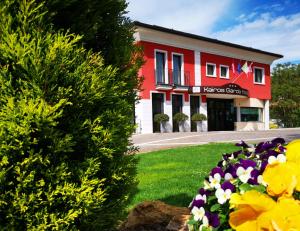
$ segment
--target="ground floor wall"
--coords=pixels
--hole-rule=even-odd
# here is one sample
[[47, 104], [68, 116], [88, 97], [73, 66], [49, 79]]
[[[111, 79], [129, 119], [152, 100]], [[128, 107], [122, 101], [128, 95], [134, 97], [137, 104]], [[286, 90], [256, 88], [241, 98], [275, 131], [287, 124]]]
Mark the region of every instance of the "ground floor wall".
[[[175, 104], [171, 101], [175, 98], [171, 97], [167, 101], [165, 93], [161, 92], [152, 92], [150, 99], [142, 99], [136, 104], [135, 113], [136, 133], [140, 134], [144, 134], [151, 133], [155, 132], [153, 120], [154, 115], [157, 110], [161, 113], [169, 115], [169, 121], [165, 124], [164, 129], [165, 132], [174, 132], [174, 125], [173, 121], [174, 109]], [[269, 130], [269, 100], [261, 100], [253, 98], [237, 98], [233, 100], [232, 98], [235, 112], [234, 126], [232, 130], [243, 131], [265, 130]], [[184, 123], [184, 131], [188, 132], [192, 130], [191, 118], [192, 114], [191, 112], [196, 110], [191, 110], [192, 105], [191, 104], [190, 95], [188, 101], [182, 99], [181, 112], [185, 114], [189, 117]], [[201, 123], [201, 130], [205, 132], [209, 130], [208, 121], [211, 119], [208, 113], [208, 108], [206, 98], [202, 96], [198, 95], [199, 99], [199, 107], [197, 113], [201, 113], [207, 116], [208, 120]], [[257, 109], [259, 118], [258, 121], [251, 121], [246, 121], [247, 115], [243, 114], [247, 110], [252, 113], [251, 109]], [[152, 98], [154, 94], [161, 94], [161, 101], [158, 102], [161, 104], [158, 108], [155, 104], [157, 102]], [[250, 114], [249, 116], [251, 120], [251, 116], [255, 116]], [[179, 94], [173, 94], [176, 95], [181, 95]]]

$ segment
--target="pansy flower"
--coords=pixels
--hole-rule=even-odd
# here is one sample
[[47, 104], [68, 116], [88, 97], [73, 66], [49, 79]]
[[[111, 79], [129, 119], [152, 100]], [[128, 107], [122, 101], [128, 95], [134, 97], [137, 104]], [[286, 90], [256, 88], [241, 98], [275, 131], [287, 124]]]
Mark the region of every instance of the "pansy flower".
[[215, 195], [217, 198], [219, 204], [223, 204], [229, 200], [231, 196], [231, 195], [235, 190], [235, 186], [229, 182], [227, 181], [221, 185], [221, 188], [218, 188], [216, 191]]
[[205, 211], [203, 207], [197, 208], [199, 207], [193, 207], [192, 211], [191, 212], [193, 215], [193, 217], [195, 221], [201, 221], [203, 218], [205, 214]]

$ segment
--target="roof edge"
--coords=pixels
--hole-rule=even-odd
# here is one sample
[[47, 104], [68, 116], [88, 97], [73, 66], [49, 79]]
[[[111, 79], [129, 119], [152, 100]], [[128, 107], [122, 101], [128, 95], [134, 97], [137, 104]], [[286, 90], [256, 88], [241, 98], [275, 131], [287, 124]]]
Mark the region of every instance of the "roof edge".
[[163, 32], [170, 33], [172, 34], [181, 36], [195, 39], [213, 43], [228, 46], [235, 48], [241, 49], [258, 53], [267, 55], [278, 58], [282, 58], [284, 57], [283, 55], [265, 51], [241, 45], [228, 42], [220, 40], [210, 38], [198, 35], [180, 31], [163, 27], [155, 25], [152, 25], [144, 23], [138, 21], [134, 21], [134, 25]]

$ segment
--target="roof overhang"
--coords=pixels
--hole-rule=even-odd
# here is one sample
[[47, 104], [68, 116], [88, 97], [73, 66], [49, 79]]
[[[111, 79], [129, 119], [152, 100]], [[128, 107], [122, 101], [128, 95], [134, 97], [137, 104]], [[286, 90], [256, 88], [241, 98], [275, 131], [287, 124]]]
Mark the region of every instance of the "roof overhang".
[[158, 26], [152, 25], [147, 24], [139, 22], [135, 22], [136, 27], [135, 40], [138, 41], [143, 41], [157, 43], [192, 50], [214, 54], [250, 61], [268, 64], [270, 64], [275, 60], [279, 59], [283, 57], [283, 55], [273, 53], [253, 48], [231, 43], [209, 38], [179, 31]]

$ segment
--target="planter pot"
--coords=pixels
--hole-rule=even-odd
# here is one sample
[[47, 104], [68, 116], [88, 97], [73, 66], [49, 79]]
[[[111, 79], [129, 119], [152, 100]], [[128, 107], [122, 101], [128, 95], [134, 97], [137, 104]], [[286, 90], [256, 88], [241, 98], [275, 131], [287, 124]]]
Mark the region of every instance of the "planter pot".
[[178, 126], [179, 124], [179, 132], [185, 132], [185, 127], [184, 126], [185, 122], [183, 121], [181, 122], [179, 122]]
[[202, 121], [196, 121], [197, 127], [197, 132], [203, 132]]
[[160, 129], [161, 133], [167, 133], [168, 132], [167, 129], [167, 122], [161, 122], [160, 125]]

